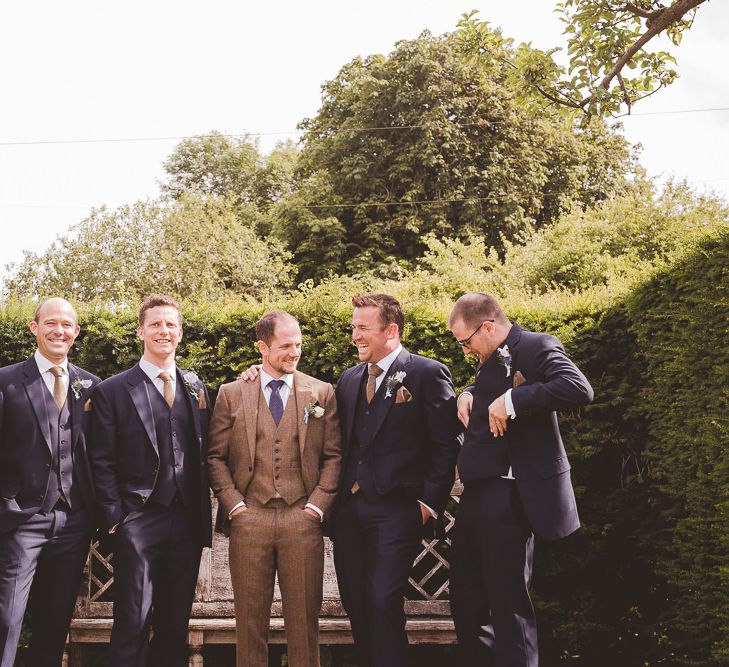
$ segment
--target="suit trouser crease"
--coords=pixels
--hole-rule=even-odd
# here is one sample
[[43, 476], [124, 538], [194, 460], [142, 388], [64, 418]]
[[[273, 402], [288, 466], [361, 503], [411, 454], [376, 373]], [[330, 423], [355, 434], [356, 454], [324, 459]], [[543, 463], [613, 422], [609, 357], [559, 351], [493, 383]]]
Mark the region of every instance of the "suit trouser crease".
[[366, 667], [399, 667], [408, 663], [408, 642], [405, 626], [404, 599], [409, 575], [420, 545], [421, 515], [417, 500], [390, 499], [380, 498], [370, 501], [361, 492], [346, 500], [339, 514], [335, 530], [334, 548], [335, 564], [342, 602], [350, 618], [355, 645], [361, 664]]
[[532, 565], [534, 537], [525, 517], [514, 482], [501, 479], [491, 479], [467, 484], [460, 502], [453, 532], [451, 558], [450, 597], [458, 644], [460, 665], [482, 664], [497, 667], [537, 667], [537, 632], [535, 616], [529, 593]]
[[31, 645], [26, 655], [26, 664], [32, 667], [60, 664], [70, 623], [79, 589], [91, 537], [91, 523], [87, 512], [82, 510], [72, 514], [58, 507], [45, 514], [36, 514], [12, 531], [0, 536], [0, 666], [12, 667], [25, 611], [30, 596], [31, 602]]
[[[119, 527], [115, 535], [114, 558], [115, 565], [114, 608], [114, 620], [111, 639], [111, 667], [141, 667], [158, 664], [187, 666], [188, 662], [187, 634], [202, 550], [201, 541], [192, 528], [193, 521], [182, 503], [176, 503], [168, 508], [150, 504], [129, 516]], [[149, 641], [150, 625], [154, 632], [153, 640]]]
[[318, 619], [323, 599], [323, 564], [324, 560], [323, 539], [320, 522], [306, 514], [300, 505], [284, 506], [282, 501], [276, 501], [276, 505], [261, 507], [254, 503], [232, 518], [229, 558], [236, 613], [237, 667], [267, 665], [270, 611], [273, 598], [275, 573], [278, 572], [288, 650], [288, 662], [293, 667], [319, 667]]

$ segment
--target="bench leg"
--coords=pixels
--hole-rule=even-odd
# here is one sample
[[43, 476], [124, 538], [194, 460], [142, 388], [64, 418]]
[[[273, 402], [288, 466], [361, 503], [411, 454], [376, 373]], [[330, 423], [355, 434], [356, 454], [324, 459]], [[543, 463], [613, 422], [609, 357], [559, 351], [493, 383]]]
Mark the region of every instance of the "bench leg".
[[203, 656], [202, 652], [204, 641], [204, 637], [203, 632], [197, 631], [193, 631], [188, 633], [188, 641], [190, 652], [189, 663], [189, 667], [203, 667]]

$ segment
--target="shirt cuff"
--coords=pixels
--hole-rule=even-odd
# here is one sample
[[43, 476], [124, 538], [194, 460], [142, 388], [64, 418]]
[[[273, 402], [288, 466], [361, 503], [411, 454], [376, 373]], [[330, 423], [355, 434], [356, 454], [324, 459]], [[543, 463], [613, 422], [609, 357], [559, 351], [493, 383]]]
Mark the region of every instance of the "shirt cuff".
[[438, 513], [436, 512], [425, 503], [423, 501], [419, 500], [418, 499], [419, 504], [426, 509], [433, 518], [436, 519], [438, 518]]
[[313, 504], [308, 502], [305, 506], [305, 508], [311, 509], [315, 511], [319, 516], [321, 521], [323, 522], [324, 520], [324, 514], [322, 510]]
[[514, 408], [511, 393], [512, 395], [512, 389], [508, 389], [505, 395], [505, 408], [508, 416], [512, 419], [516, 419], [516, 413]]
[[245, 508], [247, 507], [245, 503], [245, 501], [241, 500], [243, 501], [240, 501], [232, 508], [228, 514], [229, 521], [232, 517], [233, 512], [237, 509], [242, 507]]

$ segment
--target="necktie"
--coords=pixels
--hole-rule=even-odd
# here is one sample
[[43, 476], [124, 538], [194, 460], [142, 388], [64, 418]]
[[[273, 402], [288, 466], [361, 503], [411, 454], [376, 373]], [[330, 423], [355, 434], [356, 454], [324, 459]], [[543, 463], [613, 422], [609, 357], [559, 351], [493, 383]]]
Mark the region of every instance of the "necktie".
[[366, 394], [367, 402], [371, 403], [375, 393], [376, 389], [376, 379], [384, 372], [381, 368], [375, 364], [371, 364], [369, 368], [369, 375], [366, 388]]
[[52, 366], [49, 370], [54, 377], [53, 398], [60, 412], [66, 401], [66, 393], [62, 379], [63, 373], [63, 369], [58, 366]]
[[163, 381], [163, 396], [166, 402], [171, 409], [174, 402], [175, 394], [173, 385], [171, 377], [168, 372], [163, 371], [159, 373], [158, 378]]
[[273, 380], [268, 383], [271, 393], [269, 400], [269, 408], [276, 425], [278, 425], [283, 414], [284, 407], [279, 391], [284, 382], [283, 380]]

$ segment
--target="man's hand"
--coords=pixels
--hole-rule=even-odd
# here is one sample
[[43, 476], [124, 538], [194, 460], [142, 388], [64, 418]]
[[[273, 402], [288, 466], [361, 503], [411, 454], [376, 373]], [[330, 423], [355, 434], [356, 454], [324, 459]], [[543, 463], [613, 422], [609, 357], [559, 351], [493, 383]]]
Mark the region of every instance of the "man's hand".
[[243, 379], [245, 382], [250, 383], [256, 381], [259, 375], [260, 364], [254, 364], [240, 374], [239, 379]]
[[232, 511], [230, 515], [230, 519], [231, 519], [238, 514], [247, 511], [247, 507], [245, 506], [241, 506]]
[[508, 415], [506, 411], [505, 393], [491, 403], [488, 410], [489, 414], [489, 418], [490, 430], [495, 437], [503, 436], [507, 429]]
[[421, 503], [419, 503], [422, 519], [422, 525], [424, 526], [431, 517], [431, 515], [428, 509]]
[[458, 418], [465, 427], [468, 427], [473, 403], [473, 395], [467, 392], [465, 392], [460, 394], [457, 400]]

